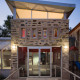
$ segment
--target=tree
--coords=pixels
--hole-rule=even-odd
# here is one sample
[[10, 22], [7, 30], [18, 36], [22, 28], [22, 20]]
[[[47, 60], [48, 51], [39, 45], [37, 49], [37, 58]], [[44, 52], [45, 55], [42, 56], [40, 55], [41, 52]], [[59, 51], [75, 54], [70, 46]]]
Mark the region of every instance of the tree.
[[4, 25], [2, 26], [6, 27], [6, 30], [7, 28], [10, 33], [11, 31], [11, 24], [10, 20], [13, 19], [13, 16], [8, 15], [7, 18], [8, 19], [4, 21]]
[[2, 31], [2, 37], [10, 37], [11, 29], [11, 24], [10, 20], [13, 19], [13, 16], [8, 15], [7, 18], [8, 19], [4, 21], [4, 23]]
[[69, 30], [70, 31], [73, 29], [70, 27]]

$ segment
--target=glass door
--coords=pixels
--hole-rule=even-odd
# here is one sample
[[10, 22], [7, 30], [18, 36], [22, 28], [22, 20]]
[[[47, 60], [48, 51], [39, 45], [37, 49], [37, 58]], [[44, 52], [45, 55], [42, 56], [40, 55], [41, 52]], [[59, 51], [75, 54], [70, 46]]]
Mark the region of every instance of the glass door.
[[39, 76], [39, 49], [29, 49], [29, 76]]
[[49, 76], [47, 77], [51, 76], [51, 48], [49, 47], [29, 47], [28, 50], [28, 75], [29, 77], [33, 76], [37, 77], [38, 76], [42, 77], [43, 76]]
[[50, 49], [45, 49], [47, 48], [43, 49], [40, 49], [40, 76], [50, 76]]

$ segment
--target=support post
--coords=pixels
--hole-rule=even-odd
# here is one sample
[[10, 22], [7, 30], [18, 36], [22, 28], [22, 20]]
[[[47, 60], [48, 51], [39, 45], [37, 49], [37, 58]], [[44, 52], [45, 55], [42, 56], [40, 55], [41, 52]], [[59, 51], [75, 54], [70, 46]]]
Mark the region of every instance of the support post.
[[74, 80], [76, 80], [76, 76], [74, 76]]
[[32, 9], [31, 11], [31, 20], [32, 18]]
[[1, 50], [1, 70], [3, 66], [2, 59], [3, 55], [2, 57], [3, 53], [3, 50]]
[[67, 19], [67, 16], [65, 12], [64, 15], [64, 19]]
[[61, 48], [61, 80], [62, 80], [62, 74], [63, 68], [62, 57], [62, 45]]
[[48, 11], [47, 13], [47, 20], [48, 18]]
[[13, 11], [13, 19], [16, 19], [16, 8], [14, 6]]

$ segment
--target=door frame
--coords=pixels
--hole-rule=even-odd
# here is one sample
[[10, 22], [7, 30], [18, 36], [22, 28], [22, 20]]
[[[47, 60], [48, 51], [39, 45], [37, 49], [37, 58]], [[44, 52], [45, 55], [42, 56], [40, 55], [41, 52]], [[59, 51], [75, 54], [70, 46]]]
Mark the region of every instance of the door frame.
[[[46, 46], [47, 47], [43, 46], [45, 47], [41, 46], [36, 47], [38, 46], [33, 47], [35, 46], [31, 47], [27, 47], [27, 52], [28, 50], [27, 56], [28, 54], [27, 58], [28, 56], [27, 61], [28, 65], [27, 66], [27, 73], [28, 77], [51, 77], [52, 75], [52, 54], [51, 50], [52, 52], [52, 47], [48, 47]], [[38, 49], [39, 51], [38, 55], [39, 53], [39, 66], [38, 64], [39, 68], [39, 76], [29, 76], [29, 49]], [[41, 73], [40, 70], [40, 64], [41, 54], [40, 56], [41, 49], [50, 49], [50, 76], [41, 76], [40, 73]]]
[[[51, 51], [50, 49], [51, 52], [51, 56], [50, 54], [51, 60], [52, 61], [52, 51], [52, 47], [61, 47], [61, 78], [62, 80], [62, 69], [63, 65], [62, 64], [63, 64], [62, 60], [63, 62], [62, 55], [63, 57], [62, 50], [62, 46], [45, 46], [47, 47], [44, 46], [17, 46], [17, 63], [18, 63], [18, 47], [27, 47], [27, 51], [28, 53], [26, 53], [27, 55], [27, 63], [28, 65], [28, 56], [29, 52], [28, 50], [30, 49], [28, 48], [34, 48], [32, 49], [38, 48], [39, 50], [40, 47], [43, 48], [51, 48]], [[28, 75], [29, 75], [28, 70], [29, 69], [28, 66], [27, 64], [27, 76], [28, 77], [31, 77], [29, 76]], [[51, 61], [51, 74], [50, 72], [51, 76], [48, 77], [51, 77], [52, 75], [52, 63]], [[44, 77], [44, 76], [37, 76], [38, 77]], [[18, 68], [18, 64], [17, 64], [17, 68]], [[34, 76], [30, 76], [32, 77], [36, 77]], [[46, 77], [47, 77], [46, 75], [45, 78]], [[20, 76], [19, 75], [19, 77], [20, 77]]]

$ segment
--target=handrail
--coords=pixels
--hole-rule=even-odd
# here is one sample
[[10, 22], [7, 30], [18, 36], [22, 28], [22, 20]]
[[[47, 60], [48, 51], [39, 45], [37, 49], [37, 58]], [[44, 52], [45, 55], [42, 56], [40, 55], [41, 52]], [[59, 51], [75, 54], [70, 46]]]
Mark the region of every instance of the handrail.
[[76, 80], [76, 77], [80, 79], [80, 76], [79, 76], [65, 68], [62, 68], [59, 66], [55, 65], [56, 67], [60, 67], [62, 69], [63, 69], [74, 76], [74, 80]]
[[12, 75], [22, 68], [21, 66], [20, 68], [16, 70], [12, 73], [5, 79], [3, 80], [5, 80], [9, 79]]
[[[61, 68], [60, 66], [55, 65], [55, 67], [60, 67], [58, 68], [63, 69], [70, 74], [72, 74], [74, 78], [74, 80], [76, 80], [76, 78], [79, 78], [80, 80], [80, 76], [79, 76], [65, 68]], [[10, 78], [13, 74], [22, 68], [21, 66], [20, 68], [16, 70], [5, 79], [3, 80], [6, 80]]]
[[80, 76], [79, 76], [65, 68], [63, 68], [64, 70], [76, 77], [80, 79]]

